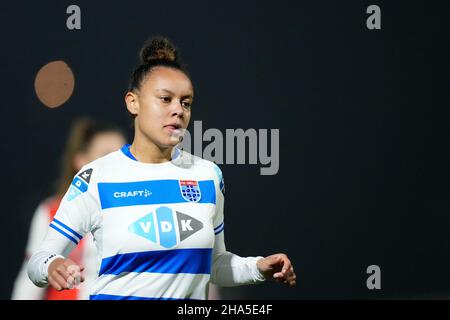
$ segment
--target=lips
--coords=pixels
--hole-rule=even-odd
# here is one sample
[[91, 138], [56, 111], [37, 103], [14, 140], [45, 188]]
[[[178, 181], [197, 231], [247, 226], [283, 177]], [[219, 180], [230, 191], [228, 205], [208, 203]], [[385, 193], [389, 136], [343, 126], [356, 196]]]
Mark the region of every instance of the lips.
[[175, 123], [174, 123], [164, 126], [174, 130], [181, 128], [181, 124]]
[[166, 128], [171, 136], [175, 136], [177, 137], [181, 135], [182, 133], [181, 128], [182, 128], [180, 124], [176, 123], [172, 123], [163, 127]]

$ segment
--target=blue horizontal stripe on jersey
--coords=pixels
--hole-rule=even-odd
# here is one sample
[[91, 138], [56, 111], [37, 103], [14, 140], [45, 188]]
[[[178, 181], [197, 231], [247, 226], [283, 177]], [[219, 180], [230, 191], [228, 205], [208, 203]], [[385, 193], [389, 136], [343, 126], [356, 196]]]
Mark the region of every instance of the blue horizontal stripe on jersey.
[[217, 229], [214, 230], [215, 234], [216, 235], [220, 233], [224, 230], [224, 224], [223, 224], [216, 230]]
[[[190, 202], [187, 198], [183, 197], [178, 180], [156, 180], [133, 182], [105, 183], [103, 182], [98, 183], [99, 196], [102, 209], [127, 206], [159, 204], [178, 203], [183, 203]], [[214, 180], [205, 180], [203, 181], [198, 181], [201, 197], [198, 203], [209, 203], [216, 204], [216, 199]]]
[[193, 249], [186, 249], [164, 250], [140, 252], [121, 254], [103, 259], [100, 267], [99, 276], [105, 274], [111, 274], [118, 275], [124, 272], [139, 272], [175, 274], [181, 273], [198, 274], [210, 274], [211, 270], [212, 248], [195, 248]]
[[59, 228], [52, 223], [51, 222], [50, 227], [59, 232], [59, 233], [63, 235], [73, 242], [77, 245], [78, 243], [78, 241], [70, 235], [68, 234], [64, 231]]
[[222, 222], [222, 223], [218, 225], [218, 226], [214, 228], [214, 232], [215, 231], [221, 228], [224, 224], [224, 222]]
[[193, 300], [195, 299], [183, 298], [178, 298], [158, 297], [148, 297], [128, 296], [110, 295], [108, 294], [99, 294], [95, 295], [90, 295], [90, 300]]
[[68, 231], [69, 231], [74, 235], [80, 240], [83, 238], [82, 236], [69, 227], [65, 224], [55, 218], [54, 217], [53, 222], [55, 222], [56, 223], [67, 230]]

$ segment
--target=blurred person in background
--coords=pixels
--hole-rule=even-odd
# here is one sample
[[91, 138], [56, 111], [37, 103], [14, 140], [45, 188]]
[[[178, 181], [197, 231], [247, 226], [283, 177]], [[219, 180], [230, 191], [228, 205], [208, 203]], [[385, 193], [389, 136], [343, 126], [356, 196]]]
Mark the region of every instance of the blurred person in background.
[[84, 300], [89, 298], [89, 288], [97, 276], [97, 258], [96, 249], [91, 237], [87, 235], [70, 254], [70, 259], [86, 267], [85, 282], [76, 288], [70, 290], [58, 291], [51, 287], [39, 288], [30, 281], [27, 274], [27, 263], [32, 254], [39, 246], [47, 233], [49, 225], [57, 211], [58, 207], [72, 180], [74, 175], [86, 164], [109, 153], [120, 149], [126, 140], [122, 131], [116, 126], [110, 123], [97, 121], [89, 118], [80, 118], [74, 121], [66, 144], [60, 167], [60, 175], [57, 181], [55, 194], [43, 200], [38, 206], [33, 216], [29, 232], [25, 255], [25, 259], [14, 284], [11, 300]]

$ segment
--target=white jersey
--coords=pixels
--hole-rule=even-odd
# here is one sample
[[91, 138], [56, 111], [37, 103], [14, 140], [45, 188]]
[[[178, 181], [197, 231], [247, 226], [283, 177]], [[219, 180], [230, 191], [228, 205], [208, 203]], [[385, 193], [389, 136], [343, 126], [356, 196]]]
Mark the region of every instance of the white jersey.
[[64, 197], [41, 247], [30, 259], [28, 271], [31, 280], [38, 286], [46, 286], [48, 265], [56, 258], [67, 254], [88, 232], [92, 232], [98, 253], [98, 277], [91, 289], [90, 299], [207, 299], [209, 282], [224, 286], [231, 286], [263, 282], [264, 278], [256, 267], [257, 257], [243, 258], [226, 251], [224, 241], [224, 185], [221, 171], [214, 163], [194, 156], [176, 148], [172, 161], [156, 164], [138, 162], [129, 151], [129, 145], [125, 145], [122, 149], [96, 160], [82, 168], [75, 177], [70, 188]]

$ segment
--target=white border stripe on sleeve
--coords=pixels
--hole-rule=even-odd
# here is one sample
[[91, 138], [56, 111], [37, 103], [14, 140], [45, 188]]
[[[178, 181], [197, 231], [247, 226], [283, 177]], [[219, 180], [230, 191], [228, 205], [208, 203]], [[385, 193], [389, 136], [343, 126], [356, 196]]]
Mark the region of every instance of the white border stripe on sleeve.
[[57, 226], [54, 225], [53, 222], [50, 225], [50, 227], [57, 231], [59, 233], [67, 238], [73, 242], [77, 245], [78, 243], [78, 241], [73, 237]]

